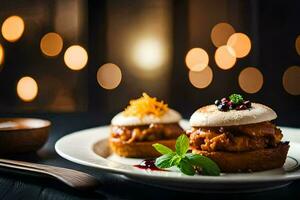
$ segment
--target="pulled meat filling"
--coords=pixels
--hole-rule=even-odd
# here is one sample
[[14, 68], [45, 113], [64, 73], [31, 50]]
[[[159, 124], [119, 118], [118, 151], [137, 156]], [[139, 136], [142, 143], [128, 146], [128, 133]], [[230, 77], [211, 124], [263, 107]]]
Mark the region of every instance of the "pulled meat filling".
[[276, 127], [275, 125], [270, 122], [264, 122], [260, 123], [254, 124], [235, 126], [225, 127], [217, 127], [207, 128], [195, 127], [187, 133], [190, 138], [190, 144], [191, 148], [201, 149], [202, 150], [211, 152], [212, 151], [221, 151], [238, 152], [255, 150], [270, 147], [276, 147], [280, 142], [282, 138], [281, 130]]
[[112, 134], [111, 135], [113, 139], [120, 140], [127, 143], [143, 141], [150, 141], [166, 139], [175, 139], [179, 136], [184, 132], [182, 128], [180, 127], [178, 123], [171, 123], [169, 124], [153, 124], [142, 126], [112, 126], [111, 129]]

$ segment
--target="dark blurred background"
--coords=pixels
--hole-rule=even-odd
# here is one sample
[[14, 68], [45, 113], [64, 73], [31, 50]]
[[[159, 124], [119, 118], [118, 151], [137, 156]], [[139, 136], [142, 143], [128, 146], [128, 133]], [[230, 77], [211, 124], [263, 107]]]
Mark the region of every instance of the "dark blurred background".
[[164, 100], [172, 107], [181, 112], [186, 119], [200, 106], [212, 103], [215, 99], [235, 93], [241, 93], [248, 99], [268, 105], [278, 113], [278, 125], [300, 127], [300, 11], [300, 1], [294, 0], [285, 1], [197, 0], [92, 0], [88, 1], [80, 0], [15, 0], [13, 1], [1, 1], [0, 12], [1, 33], [0, 38], [0, 116], [9, 116], [16, 113], [20, 116], [51, 115], [57, 114], [68, 115], [73, 113], [93, 119], [95, 125], [107, 124], [114, 115], [124, 109], [130, 99], [137, 98], [144, 92]]

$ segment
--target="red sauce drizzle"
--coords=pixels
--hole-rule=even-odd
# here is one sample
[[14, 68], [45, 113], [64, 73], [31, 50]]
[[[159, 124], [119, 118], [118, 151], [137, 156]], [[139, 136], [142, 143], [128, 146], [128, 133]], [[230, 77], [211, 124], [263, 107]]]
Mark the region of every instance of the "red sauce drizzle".
[[163, 170], [155, 166], [155, 159], [147, 159], [143, 160], [140, 164], [136, 165], [133, 165], [133, 166], [138, 168], [141, 169], [147, 169], [161, 171], [166, 171], [164, 170]]

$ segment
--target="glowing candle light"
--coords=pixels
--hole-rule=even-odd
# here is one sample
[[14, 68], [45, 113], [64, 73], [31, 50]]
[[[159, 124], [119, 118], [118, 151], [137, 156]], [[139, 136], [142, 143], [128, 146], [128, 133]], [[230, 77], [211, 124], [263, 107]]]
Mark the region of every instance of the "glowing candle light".
[[18, 81], [17, 86], [17, 93], [20, 99], [21, 99], [26, 102], [29, 102], [35, 99], [38, 93], [38, 86], [36, 81], [32, 78], [28, 76], [25, 76]]
[[86, 66], [88, 59], [88, 55], [85, 49], [82, 47], [78, 45], [75, 45], [71, 46], [66, 50], [64, 55], [64, 59], [66, 66], [73, 70], [80, 70]]
[[204, 49], [200, 48], [192, 48], [187, 54], [185, 60], [187, 67], [192, 71], [201, 71], [208, 66], [209, 61], [209, 57], [207, 53]]
[[135, 44], [133, 52], [133, 59], [139, 68], [141, 68], [144, 70], [154, 70], [160, 67], [164, 63], [165, 57], [165, 50], [160, 41], [154, 38], [146, 38], [141, 40], [140, 40]]
[[263, 76], [261, 72], [256, 68], [254, 67], [247, 67], [240, 72], [238, 80], [240, 85], [241, 89], [248, 93], [252, 93], [250, 94], [256, 93], [262, 88], [263, 84]]
[[58, 34], [53, 32], [49, 32], [51, 33], [48, 33], [42, 37], [40, 44], [41, 51], [46, 55], [49, 56], [54, 56], [58, 55], [61, 51], [63, 46], [63, 41], [62, 37]]
[[213, 28], [211, 32], [211, 39], [213, 43], [216, 47], [220, 47], [221, 46], [226, 45], [229, 38], [235, 31], [233, 27], [230, 24], [226, 23], [217, 23]]
[[[2, 65], [4, 60], [4, 50], [1, 44], [0, 45], [0, 65]], [[0, 68], [1, 70], [1, 66]]]
[[5, 39], [10, 42], [14, 42], [18, 40], [22, 35], [24, 31], [25, 26], [24, 22], [22, 18], [18, 16], [10, 16], [3, 22], [1, 32], [2, 30], [2, 34]]
[[284, 72], [282, 82], [283, 82], [283, 86], [286, 91], [287, 92], [292, 95], [300, 95], [300, 83], [299, 85], [300, 77], [300, 67], [298, 66], [291, 66]]
[[296, 51], [300, 57], [300, 36], [299, 34], [295, 41], [295, 45]]
[[235, 53], [231, 47], [226, 45], [225, 45], [218, 48], [215, 53], [215, 59], [217, 66], [224, 70], [227, 70], [231, 68], [235, 65], [236, 61]]
[[210, 67], [208, 65], [205, 69], [199, 72], [191, 71], [189, 71], [189, 79], [192, 85], [197, 88], [201, 89], [205, 88], [209, 86], [213, 79], [213, 73]]
[[235, 54], [237, 58], [241, 58], [247, 56], [249, 53], [251, 49], [251, 42], [249, 38], [246, 34], [242, 33], [234, 33], [233, 36], [232, 34], [228, 40], [227, 45], [231, 47], [235, 52]]
[[97, 72], [97, 80], [100, 86], [104, 88], [109, 90], [114, 89], [120, 84], [122, 78], [122, 74], [120, 69], [117, 65], [110, 63], [106, 63], [99, 68]]

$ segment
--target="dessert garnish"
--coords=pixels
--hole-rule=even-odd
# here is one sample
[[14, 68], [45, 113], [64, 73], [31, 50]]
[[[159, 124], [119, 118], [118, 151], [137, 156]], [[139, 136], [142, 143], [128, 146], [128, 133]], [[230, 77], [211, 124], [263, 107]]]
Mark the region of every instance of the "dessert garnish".
[[155, 159], [147, 159], [143, 160], [140, 164], [136, 165], [133, 166], [141, 169], [148, 169], [152, 170], [165, 171], [161, 169], [156, 166], [155, 165]]
[[220, 100], [215, 100], [214, 104], [217, 106], [218, 110], [225, 112], [225, 111], [234, 110], [241, 110], [250, 109], [251, 107], [251, 102], [248, 100], [244, 100], [244, 98], [239, 94], [231, 94], [228, 99], [225, 97]]
[[175, 152], [171, 149], [159, 143], [153, 144], [153, 146], [157, 151], [163, 155], [155, 159], [155, 165], [159, 168], [169, 168], [175, 166], [183, 173], [187, 175], [191, 175], [191, 176], [196, 174], [196, 172], [200, 173], [204, 175], [215, 176], [220, 176], [220, 169], [214, 161], [207, 157], [198, 154], [188, 153], [189, 145], [189, 141], [188, 137], [184, 134], [183, 134], [177, 138], [175, 147], [177, 148]]
[[130, 101], [129, 104], [125, 110], [115, 115], [111, 121], [109, 143], [111, 150], [118, 155], [123, 157], [142, 158], [157, 158], [160, 154], [151, 146], [155, 143], [161, 143], [173, 149], [175, 149], [176, 138], [181, 135], [184, 131], [179, 123], [182, 118], [179, 112], [168, 107], [166, 103], [148, 95], [144, 92], [141, 97]]
[[153, 115], [157, 117], [159, 117], [165, 114], [168, 110], [169, 109], [167, 104], [166, 104], [162, 101], [158, 101], [155, 97], [151, 97], [145, 93], [143, 93], [142, 97], [141, 97], [137, 99], [131, 100], [129, 104], [125, 110], [124, 113], [125, 116], [136, 116], [141, 118], [145, 116], [146, 115]]

